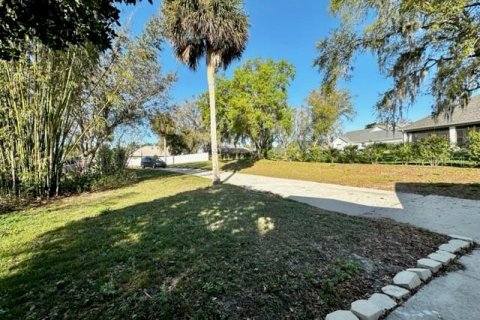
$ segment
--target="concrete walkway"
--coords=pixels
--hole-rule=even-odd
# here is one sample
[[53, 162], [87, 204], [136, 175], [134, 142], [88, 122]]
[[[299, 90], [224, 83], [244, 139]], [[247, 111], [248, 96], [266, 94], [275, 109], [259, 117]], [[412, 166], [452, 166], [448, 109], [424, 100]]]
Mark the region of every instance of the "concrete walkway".
[[[480, 243], [480, 201], [462, 199], [431, 195], [426, 196], [388, 191], [293, 180], [226, 172], [221, 175], [222, 180], [226, 183], [260, 191], [272, 192], [286, 198], [305, 203], [323, 209], [353, 215], [376, 218], [383, 217], [410, 224], [444, 234], [456, 234], [471, 237]], [[402, 306], [396, 309], [387, 319], [392, 320], [455, 320], [480, 319], [480, 249], [460, 260], [465, 266], [465, 270], [453, 272], [435, 279], [422, 289]], [[176, 172], [210, 178], [210, 173], [205, 171], [185, 169], [167, 169]]]

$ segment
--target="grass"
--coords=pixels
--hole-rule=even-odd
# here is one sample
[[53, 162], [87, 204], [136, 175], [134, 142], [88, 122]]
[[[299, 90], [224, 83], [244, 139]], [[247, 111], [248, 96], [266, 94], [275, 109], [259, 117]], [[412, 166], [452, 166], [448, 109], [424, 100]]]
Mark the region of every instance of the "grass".
[[417, 259], [431, 252], [445, 237], [386, 220], [371, 220], [327, 212], [288, 200], [227, 185], [211, 186], [208, 180], [196, 177], [178, 175], [152, 170], [139, 171], [140, 181], [129, 187], [67, 198], [45, 206], [0, 216], [0, 318], [5, 319], [188, 319], [238, 319], [321, 318], [334, 309], [347, 308], [354, 299], [364, 297], [390, 281], [394, 273], [408, 266], [414, 266]]
[[[431, 194], [471, 199], [480, 200], [480, 168], [435, 167], [427, 166], [412, 166], [377, 164], [335, 164], [277, 161], [262, 160], [255, 162], [240, 161], [236, 162], [222, 162], [222, 170], [235, 171], [247, 174], [302, 180], [343, 185], [423, 194], [427, 195]], [[212, 167], [208, 161], [203, 163], [189, 164], [182, 166], [208, 170]]]

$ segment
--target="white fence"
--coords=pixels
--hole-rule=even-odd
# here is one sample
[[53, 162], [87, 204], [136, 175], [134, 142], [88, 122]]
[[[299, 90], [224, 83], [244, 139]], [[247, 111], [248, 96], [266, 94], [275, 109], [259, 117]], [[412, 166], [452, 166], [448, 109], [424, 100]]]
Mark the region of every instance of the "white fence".
[[[166, 157], [160, 156], [158, 158], [164, 161], [169, 165], [176, 165], [180, 164], [200, 162], [204, 162], [209, 160], [209, 153], [199, 153], [197, 154], [190, 154], [186, 155], [170, 156]], [[128, 167], [141, 167], [141, 157], [130, 157], [127, 162]]]

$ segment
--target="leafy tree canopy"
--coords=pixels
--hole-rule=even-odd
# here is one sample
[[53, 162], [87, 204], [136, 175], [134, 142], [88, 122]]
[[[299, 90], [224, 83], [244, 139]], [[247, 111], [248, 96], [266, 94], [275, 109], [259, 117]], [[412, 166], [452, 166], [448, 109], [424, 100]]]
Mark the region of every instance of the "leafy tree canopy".
[[468, 134], [468, 150], [471, 157], [474, 161], [480, 162], [480, 131], [474, 130], [470, 130]]
[[327, 90], [332, 90], [338, 81], [350, 77], [353, 69], [353, 61], [357, 54], [363, 52], [370, 52], [377, 56], [380, 70], [393, 80], [393, 85], [382, 96], [377, 105], [378, 112], [387, 120], [395, 122], [402, 117], [402, 110], [416, 99], [423, 84], [435, 98], [434, 112], [451, 111], [455, 105], [465, 106], [473, 92], [480, 88], [480, 11], [480, 2], [473, 0], [432, 0], [428, 1], [406, 0], [331, 0], [330, 11], [341, 19], [341, 24], [328, 38], [319, 42], [317, 47], [320, 54], [314, 63], [323, 74], [324, 86]]
[[174, 105], [171, 111], [174, 119], [176, 128], [178, 135], [182, 137], [185, 147], [183, 151], [189, 153], [195, 153], [201, 150], [207, 150], [209, 133], [204, 123], [200, 109], [198, 107], [198, 100], [187, 100], [182, 103]]
[[[217, 88], [219, 129], [224, 140], [232, 140], [237, 141], [247, 139], [255, 145], [259, 157], [265, 157], [279, 133], [284, 130], [291, 130], [292, 122], [292, 113], [287, 101], [288, 95], [287, 90], [295, 75], [294, 67], [286, 61], [279, 61], [255, 59], [247, 61], [235, 71], [232, 79], [223, 78], [219, 79]], [[205, 121], [208, 121], [208, 102], [206, 93], [199, 103], [203, 111]]]
[[[112, 41], [115, 36], [115, 28], [119, 23], [119, 10], [115, 5], [116, 3], [135, 4], [143, 0], [84, 0], [80, 1], [68, 0], [1, 0], [0, 5], [0, 53], [0, 59], [8, 60], [17, 57], [28, 41], [36, 38], [52, 49], [63, 49], [72, 44], [83, 44], [89, 41], [103, 50], [111, 47]], [[148, 0], [151, 4], [152, 0]]]
[[313, 139], [316, 143], [320, 139], [325, 139], [328, 134], [337, 126], [339, 126], [339, 122], [343, 116], [348, 119], [351, 119], [355, 113], [353, 106], [351, 102], [351, 97], [348, 91], [342, 90], [337, 90], [328, 92], [324, 92], [324, 90], [314, 90], [309, 95], [307, 99], [307, 105], [311, 108], [313, 129]]
[[152, 130], [164, 143], [164, 148], [168, 148], [170, 152], [175, 155], [185, 153], [195, 153], [201, 150], [206, 150], [208, 139], [208, 132], [205, 126], [196, 100], [188, 100], [183, 103], [174, 105], [170, 109], [154, 114], [150, 119], [150, 125]]
[[89, 76], [91, 83], [86, 87], [82, 96], [84, 102], [72, 111], [78, 128], [78, 138], [83, 158], [89, 161], [93, 160], [99, 147], [112, 138], [116, 129], [120, 127], [136, 127], [150, 116], [165, 107], [171, 85], [176, 79], [175, 74], [164, 74], [159, 56], [161, 51], [162, 37], [159, 17], [154, 17], [145, 24], [145, 29], [142, 34], [134, 38], [130, 38], [121, 30], [111, 49], [101, 53], [93, 71]]

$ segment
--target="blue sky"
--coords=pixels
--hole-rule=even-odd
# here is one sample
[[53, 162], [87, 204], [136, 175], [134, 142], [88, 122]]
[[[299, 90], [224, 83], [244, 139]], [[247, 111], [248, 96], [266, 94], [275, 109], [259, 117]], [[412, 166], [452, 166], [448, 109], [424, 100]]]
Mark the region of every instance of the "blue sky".
[[[227, 75], [246, 59], [258, 57], [262, 58], [285, 59], [296, 67], [296, 77], [289, 90], [289, 101], [294, 108], [302, 105], [309, 92], [320, 86], [321, 76], [312, 65], [316, 54], [315, 45], [318, 40], [326, 37], [338, 22], [328, 14], [328, 0], [245, 0], [245, 7], [250, 17], [251, 28], [248, 46], [241, 60], [231, 65], [227, 71]], [[353, 93], [353, 100], [357, 115], [352, 122], [345, 122], [344, 130], [348, 131], [363, 128], [366, 124], [376, 121], [374, 106], [382, 92], [388, 88], [389, 80], [384, 78], [379, 74], [375, 58], [366, 54], [359, 57], [355, 63], [355, 69], [352, 80], [342, 85], [347, 88]], [[206, 91], [207, 87], [205, 68], [203, 64], [198, 68], [197, 72], [193, 72], [177, 61], [173, 55], [169, 44], [165, 44], [165, 49], [161, 57], [165, 70], [177, 72], [179, 79], [172, 90], [172, 101], [180, 101], [197, 95]], [[141, 32], [143, 26], [150, 16], [159, 12], [160, 0], [155, 0], [152, 6], [146, 0], [135, 6], [122, 7], [122, 22], [128, 21], [129, 28], [134, 33]], [[419, 97], [416, 104], [407, 112], [407, 119], [416, 120], [431, 113], [431, 97]]]

